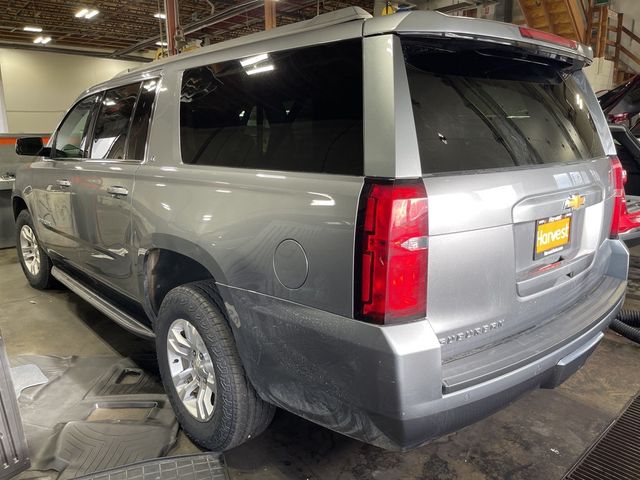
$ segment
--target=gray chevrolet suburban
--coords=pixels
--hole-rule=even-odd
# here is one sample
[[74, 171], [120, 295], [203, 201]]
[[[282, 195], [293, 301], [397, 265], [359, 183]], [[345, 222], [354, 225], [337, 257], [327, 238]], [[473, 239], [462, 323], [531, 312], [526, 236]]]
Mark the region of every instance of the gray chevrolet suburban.
[[277, 406], [343, 434], [389, 449], [408, 449], [485, 417], [533, 387], [554, 388], [578, 369], [594, 349], [624, 300], [629, 253], [618, 237], [624, 200], [624, 176], [605, 118], [581, 69], [591, 61], [591, 51], [575, 42], [524, 27], [426, 12], [400, 13], [375, 19], [359, 8], [348, 8], [306, 21], [210, 46], [129, 71], [84, 92], [63, 119], [46, 147], [36, 138], [18, 139], [17, 152], [38, 157], [18, 173], [13, 198], [20, 261], [29, 283], [44, 289], [59, 281], [131, 332], [155, 339], [160, 371], [166, 390], [184, 430], [197, 444], [212, 450], [230, 449], [266, 429]]

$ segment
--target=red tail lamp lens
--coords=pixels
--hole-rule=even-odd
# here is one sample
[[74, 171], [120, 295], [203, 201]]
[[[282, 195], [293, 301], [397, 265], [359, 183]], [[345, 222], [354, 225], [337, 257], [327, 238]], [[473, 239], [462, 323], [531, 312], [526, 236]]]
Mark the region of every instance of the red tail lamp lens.
[[385, 324], [425, 317], [427, 298], [428, 214], [427, 196], [423, 179], [409, 181], [367, 180], [361, 197], [358, 227], [356, 262], [356, 291], [355, 312], [357, 318], [379, 324]]

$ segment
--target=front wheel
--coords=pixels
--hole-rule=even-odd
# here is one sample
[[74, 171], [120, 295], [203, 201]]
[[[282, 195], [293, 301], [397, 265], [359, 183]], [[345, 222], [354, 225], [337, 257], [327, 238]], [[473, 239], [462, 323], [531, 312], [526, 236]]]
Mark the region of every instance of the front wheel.
[[23, 271], [30, 285], [35, 288], [40, 290], [51, 288], [54, 284], [54, 279], [51, 274], [52, 263], [39, 242], [35, 232], [33, 220], [28, 210], [25, 209], [20, 212], [16, 220], [16, 241], [18, 257]]
[[261, 433], [270, 424], [275, 411], [274, 407], [260, 399], [247, 378], [235, 345], [233, 335], [220, 307], [219, 297], [212, 282], [202, 281], [181, 286], [171, 290], [163, 300], [157, 320], [156, 331], [156, 344], [160, 372], [165, 389], [180, 423], [188, 436], [198, 445], [212, 451], [223, 451], [234, 447]]

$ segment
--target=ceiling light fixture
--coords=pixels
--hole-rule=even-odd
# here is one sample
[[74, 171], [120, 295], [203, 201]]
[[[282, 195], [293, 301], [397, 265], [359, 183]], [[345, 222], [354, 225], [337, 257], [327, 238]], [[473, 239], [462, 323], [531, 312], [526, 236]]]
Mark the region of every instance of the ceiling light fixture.
[[27, 26], [23, 27], [23, 30], [29, 32], [33, 32], [38, 33], [42, 32], [42, 28], [40, 27], [30, 26]]
[[48, 37], [41, 36], [39, 36], [33, 40], [33, 43], [40, 44], [44, 45], [49, 43], [52, 40], [51, 37], [47, 36]]
[[156, 13], [153, 15], [155, 18], [162, 19], [166, 19], [166, 14], [162, 13]]
[[168, 43], [163, 41], [159, 41], [154, 44], [158, 46], [164, 47], [168, 46]]
[[76, 13], [75, 16], [77, 18], [91, 19], [100, 13], [100, 11], [96, 9], [93, 9], [83, 8]]

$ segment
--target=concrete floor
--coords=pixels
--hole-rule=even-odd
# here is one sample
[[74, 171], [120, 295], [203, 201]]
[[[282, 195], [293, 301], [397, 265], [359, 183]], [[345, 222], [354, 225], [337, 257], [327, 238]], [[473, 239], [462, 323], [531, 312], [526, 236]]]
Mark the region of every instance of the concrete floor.
[[[387, 452], [337, 434], [282, 411], [278, 412], [273, 423], [263, 435], [225, 454], [232, 479], [386, 479], [559, 479], [640, 389], [640, 347], [608, 331], [605, 338], [583, 369], [556, 390], [539, 390], [531, 392], [493, 416], [421, 448], [404, 454]], [[126, 332], [67, 290], [40, 292], [29, 287], [20, 269], [13, 250], [0, 250], [0, 326], [10, 357], [26, 353], [48, 355], [112, 355], [130, 357], [143, 368], [155, 373], [152, 344]], [[182, 434], [173, 453], [185, 453], [198, 451]]]

